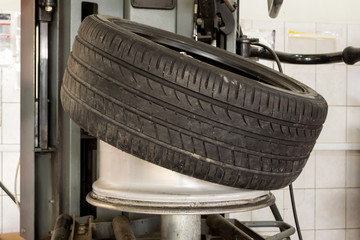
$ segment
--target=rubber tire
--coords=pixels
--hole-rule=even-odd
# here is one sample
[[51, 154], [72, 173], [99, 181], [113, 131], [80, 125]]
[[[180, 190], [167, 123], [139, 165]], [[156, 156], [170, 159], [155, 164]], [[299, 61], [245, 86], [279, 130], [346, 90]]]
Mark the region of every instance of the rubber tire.
[[[234, 187], [266, 190], [283, 188], [293, 182], [301, 172], [321, 131], [327, 112], [327, 104], [323, 97], [305, 85], [283, 74], [223, 50], [165, 31], [113, 17], [93, 15], [83, 21], [78, 31], [63, 79], [61, 97], [63, 107], [73, 120], [89, 133], [114, 146], [147, 161], [183, 174], [211, 182]], [[204, 55], [198, 59], [187, 56], [151, 40], [151, 33], [161, 39], [181, 42]], [[206, 53], [217, 58], [217, 63], [225, 62], [234, 65], [230, 70], [219, 68], [213, 61], [212, 57], [206, 58]]]

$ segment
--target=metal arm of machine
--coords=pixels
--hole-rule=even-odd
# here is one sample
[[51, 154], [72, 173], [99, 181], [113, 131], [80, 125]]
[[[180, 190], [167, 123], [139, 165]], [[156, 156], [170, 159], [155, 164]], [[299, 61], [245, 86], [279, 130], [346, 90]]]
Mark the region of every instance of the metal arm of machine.
[[233, 14], [237, 7], [237, 4], [233, 3], [233, 6], [229, 0], [222, 1], [218, 0], [206, 1], [208, 0], [195, 0], [194, 3], [194, 39], [211, 44], [213, 40], [216, 40], [216, 46], [221, 48], [226, 49], [226, 36], [233, 32], [235, 27], [235, 20]]
[[268, 13], [271, 18], [276, 18], [278, 16], [281, 6], [283, 2], [283, 0], [269, 0], [267, 1], [268, 3]]
[[[349, 65], [352, 65], [360, 61], [360, 48], [351, 47], [347, 47], [341, 52], [330, 53], [316, 54], [306, 54], [288, 53], [276, 51], [275, 52], [280, 61], [281, 62], [295, 64], [326, 64], [343, 62]], [[258, 45], [260, 39], [254, 38], [249, 38], [243, 34], [240, 27], [240, 36], [237, 40], [237, 54], [246, 57], [256, 57], [261, 59], [274, 60], [274, 56], [268, 51], [262, 47], [256, 47], [253, 45]]]
[[[280, 52], [276, 51], [276, 55], [277, 54], [281, 62], [287, 63], [298, 64], [326, 64], [333, 63], [344, 62], [349, 65], [352, 65], [359, 61], [360, 61], [360, 48], [351, 47], [347, 47], [341, 52], [330, 53], [318, 54], [301, 54]], [[263, 59], [273, 60], [273, 56], [269, 52], [262, 48], [255, 47], [251, 47], [250, 52], [250, 57], [257, 57]]]

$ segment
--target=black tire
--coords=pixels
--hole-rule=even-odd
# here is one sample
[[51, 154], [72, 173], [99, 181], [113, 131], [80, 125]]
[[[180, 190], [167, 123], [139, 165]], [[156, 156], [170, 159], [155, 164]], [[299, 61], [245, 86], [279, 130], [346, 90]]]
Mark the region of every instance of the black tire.
[[[78, 31], [63, 79], [61, 98], [63, 107], [73, 120], [89, 133], [118, 148], [145, 160], [180, 173], [223, 185], [253, 189], [276, 189], [284, 187], [294, 181], [301, 172], [319, 135], [327, 113], [327, 104], [323, 97], [308, 87], [297, 81], [263, 66], [223, 50], [168, 32], [117, 18], [92, 15], [83, 21]], [[185, 50], [191, 57], [178, 53]]]

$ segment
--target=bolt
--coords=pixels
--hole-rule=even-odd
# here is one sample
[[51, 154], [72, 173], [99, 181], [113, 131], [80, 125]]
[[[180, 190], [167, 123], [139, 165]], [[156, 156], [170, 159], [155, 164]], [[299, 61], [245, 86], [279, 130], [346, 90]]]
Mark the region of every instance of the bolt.
[[52, 199], [50, 200], [49, 201], [50, 204], [54, 204], [56, 202]]
[[84, 235], [86, 233], [86, 229], [87, 230], [85, 225], [83, 224], [79, 224], [79, 225], [78, 229], [77, 234], [82, 235]]
[[52, 12], [53, 11], [53, 7], [49, 5], [46, 5], [45, 7], [45, 11], [48, 12]]

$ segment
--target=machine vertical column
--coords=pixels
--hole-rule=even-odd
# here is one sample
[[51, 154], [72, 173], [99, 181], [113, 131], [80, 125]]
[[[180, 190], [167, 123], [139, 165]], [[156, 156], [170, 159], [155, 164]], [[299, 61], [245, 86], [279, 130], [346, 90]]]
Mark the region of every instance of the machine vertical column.
[[42, 149], [48, 149], [48, 26], [48, 21], [40, 21], [40, 59], [39, 74], [40, 72], [39, 81], [39, 147]]
[[20, 197], [21, 206], [20, 215], [20, 231], [22, 237], [29, 240], [34, 239], [35, 223], [35, 198], [34, 194], [35, 190], [35, 181], [34, 142], [34, 111], [35, 113], [34, 103], [35, 59], [35, 1], [22, 0], [21, 3], [21, 133], [20, 142], [21, 160]]
[[161, 215], [161, 240], [183, 240], [185, 239], [200, 240], [201, 236], [201, 215], [189, 214], [191, 215]]

